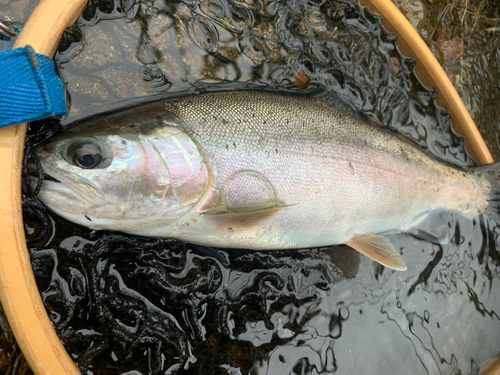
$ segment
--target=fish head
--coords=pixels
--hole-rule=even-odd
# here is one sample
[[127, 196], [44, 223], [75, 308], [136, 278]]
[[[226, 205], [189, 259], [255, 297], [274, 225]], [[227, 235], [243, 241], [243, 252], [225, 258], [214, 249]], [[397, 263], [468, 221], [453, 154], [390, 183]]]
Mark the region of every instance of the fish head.
[[148, 219], [154, 219], [166, 224], [194, 206], [208, 189], [209, 180], [207, 168], [199, 151], [188, 135], [176, 128], [167, 126], [158, 131], [134, 132], [107, 134], [90, 132], [81, 134], [68, 133], [37, 146], [36, 155], [44, 170], [45, 177], [38, 197], [47, 207], [60, 216], [78, 224], [94, 229], [113, 229], [132, 233], [135, 225], [148, 225]]

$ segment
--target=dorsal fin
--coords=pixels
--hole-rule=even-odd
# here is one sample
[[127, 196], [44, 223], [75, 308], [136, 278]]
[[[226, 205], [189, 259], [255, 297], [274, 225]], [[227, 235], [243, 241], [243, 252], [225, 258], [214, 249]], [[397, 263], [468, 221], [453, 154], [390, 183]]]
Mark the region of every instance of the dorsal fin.
[[385, 266], [399, 271], [403, 271], [407, 270], [407, 267], [390, 241], [386, 238], [384, 236], [371, 234], [365, 234], [363, 235], [358, 235], [351, 238], [346, 244], [356, 250], [373, 260]]

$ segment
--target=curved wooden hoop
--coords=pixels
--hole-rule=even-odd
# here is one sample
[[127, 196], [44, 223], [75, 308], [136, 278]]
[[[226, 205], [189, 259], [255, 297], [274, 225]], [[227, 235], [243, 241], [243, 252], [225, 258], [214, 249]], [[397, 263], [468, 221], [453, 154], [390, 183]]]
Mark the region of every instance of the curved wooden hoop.
[[[35, 374], [80, 374], [75, 364], [69, 356], [58, 338], [45, 310], [36, 285], [25, 240], [21, 204], [21, 164], [26, 124], [0, 129], [0, 196], [3, 202], [0, 206], [0, 299], [15, 336], [27, 360]], [[409, 23], [390, 0], [372, 0], [367, 6], [383, 16], [384, 22], [388, 29], [397, 33], [402, 50], [417, 59], [416, 71], [426, 84], [436, 89], [442, 102], [451, 113], [455, 128], [465, 137], [469, 151], [480, 164], [492, 163], [493, 159], [466, 109], [441, 67], [425, 44]], [[42, 0], [29, 19], [17, 41], [15, 47], [30, 45], [38, 52], [52, 57], [64, 29], [75, 21], [85, 6], [87, 0]]]
[[484, 369], [483, 367], [480, 372], [480, 375], [500, 375], [500, 358], [496, 358], [486, 365]]
[[[44, 307], [35, 281], [25, 240], [21, 204], [21, 166], [26, 124], [22, 124], [0, 129], [0, 192], [2, 203], [0, 207], [0, 299], [10, 325], [18, 343], [31, 368], [35, 374], [79, 374], [77, 367], [66, 351], [57, 335]], [[86, 4], [86, 0], [42, 0], [30, 17], [18, 38], [14, 47], [31, 45], [36, 52], [50, 56], [54, 54], [63, 31], [78, 18]]]

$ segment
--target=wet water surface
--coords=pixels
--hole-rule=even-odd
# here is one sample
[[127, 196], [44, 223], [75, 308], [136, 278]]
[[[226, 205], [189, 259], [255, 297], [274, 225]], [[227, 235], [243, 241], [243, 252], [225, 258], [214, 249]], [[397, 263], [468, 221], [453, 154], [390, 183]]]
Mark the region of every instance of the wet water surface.
[[[379, 265], [345, 246], [322, 249], [263, 252], [207, 248], [165, 239], [147, 239], [106, 232], [92, 233], [52, 215], [29, 193], [23, 201], [27, 239], [40, 292], [59, 337], [83, 373], [176, 374], [386, 374], [476, 373], [487, 360], [499, 355], [500, 262], [497, 225], [481, 217], [471, 221], [449, 213], [447, 220], [453, 238], [448, 245], [431, 244], [401, 233], [388, 236], [408, 264], [407, 272], [394, 272]], [[256, 89], [321, 95], [346, 109], [372, 118], [375, 122], [411, 140], [435, 156], [464, 168], [475, 164], [463, 151], [463, 141], [451, 132], [448, 114], [432, 102], [436, 94], [422, 87], [412, 72], [414, 61], [399, 54], [395, 36], [382, 30], [381, 19], [351, 1], [187, 1], [95, 2], [75, 27], [67, 31], [56, 60], [67, 89], [71, 110], [60, 126], [133, 103], [228, 89]], [[52, 123], [31, 123], [29, 138], [36, 143], [53, 132]]]

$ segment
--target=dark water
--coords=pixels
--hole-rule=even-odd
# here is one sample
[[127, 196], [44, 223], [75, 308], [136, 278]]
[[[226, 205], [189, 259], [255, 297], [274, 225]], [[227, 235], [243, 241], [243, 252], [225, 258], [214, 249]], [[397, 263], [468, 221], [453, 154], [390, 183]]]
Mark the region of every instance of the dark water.
[[[105, 232], [92, 233], [49, 214], [35, 198], [24, 198], [26, 234], [39, 289], [50, 316], [70, 355], [84, 373], [175, 374], [387, 374], [475, 374], [487, 360], [499, 354], [499, 261], [497, 224], [481, 217], [472, 221], [450, 214], [447, 218], [453, 240], [444, 246], [424, 242], [404, 234], [390, 235], [390, 240], [402, 253], [408, 272], [387, 270], [343, 245], [332, 248], [271, 252], [211, 249], [163, 239], [146, 239]], [[381, 29], [381, 19], [350, 1], [284, 1], [95, 2], [74, 29], [68, 31], [56, 58], [72, 107], [62, 125], [134, 102], [227, 89], [260, 89], [304, 93], [318, 92], [342, 106], [375, 119], [381, 125], [406, 136], [436, 156], [465, 168], [475, 164], [463, 151], [463, 141], [450, 132], [448, 114], [433, 103], [434, 93], [423, 88], [411, 71], [413, 60], [398, 54], [395, 37]], [[51, 133], [51, 123], [32, 123], [29, 137], [36, 142]]]

